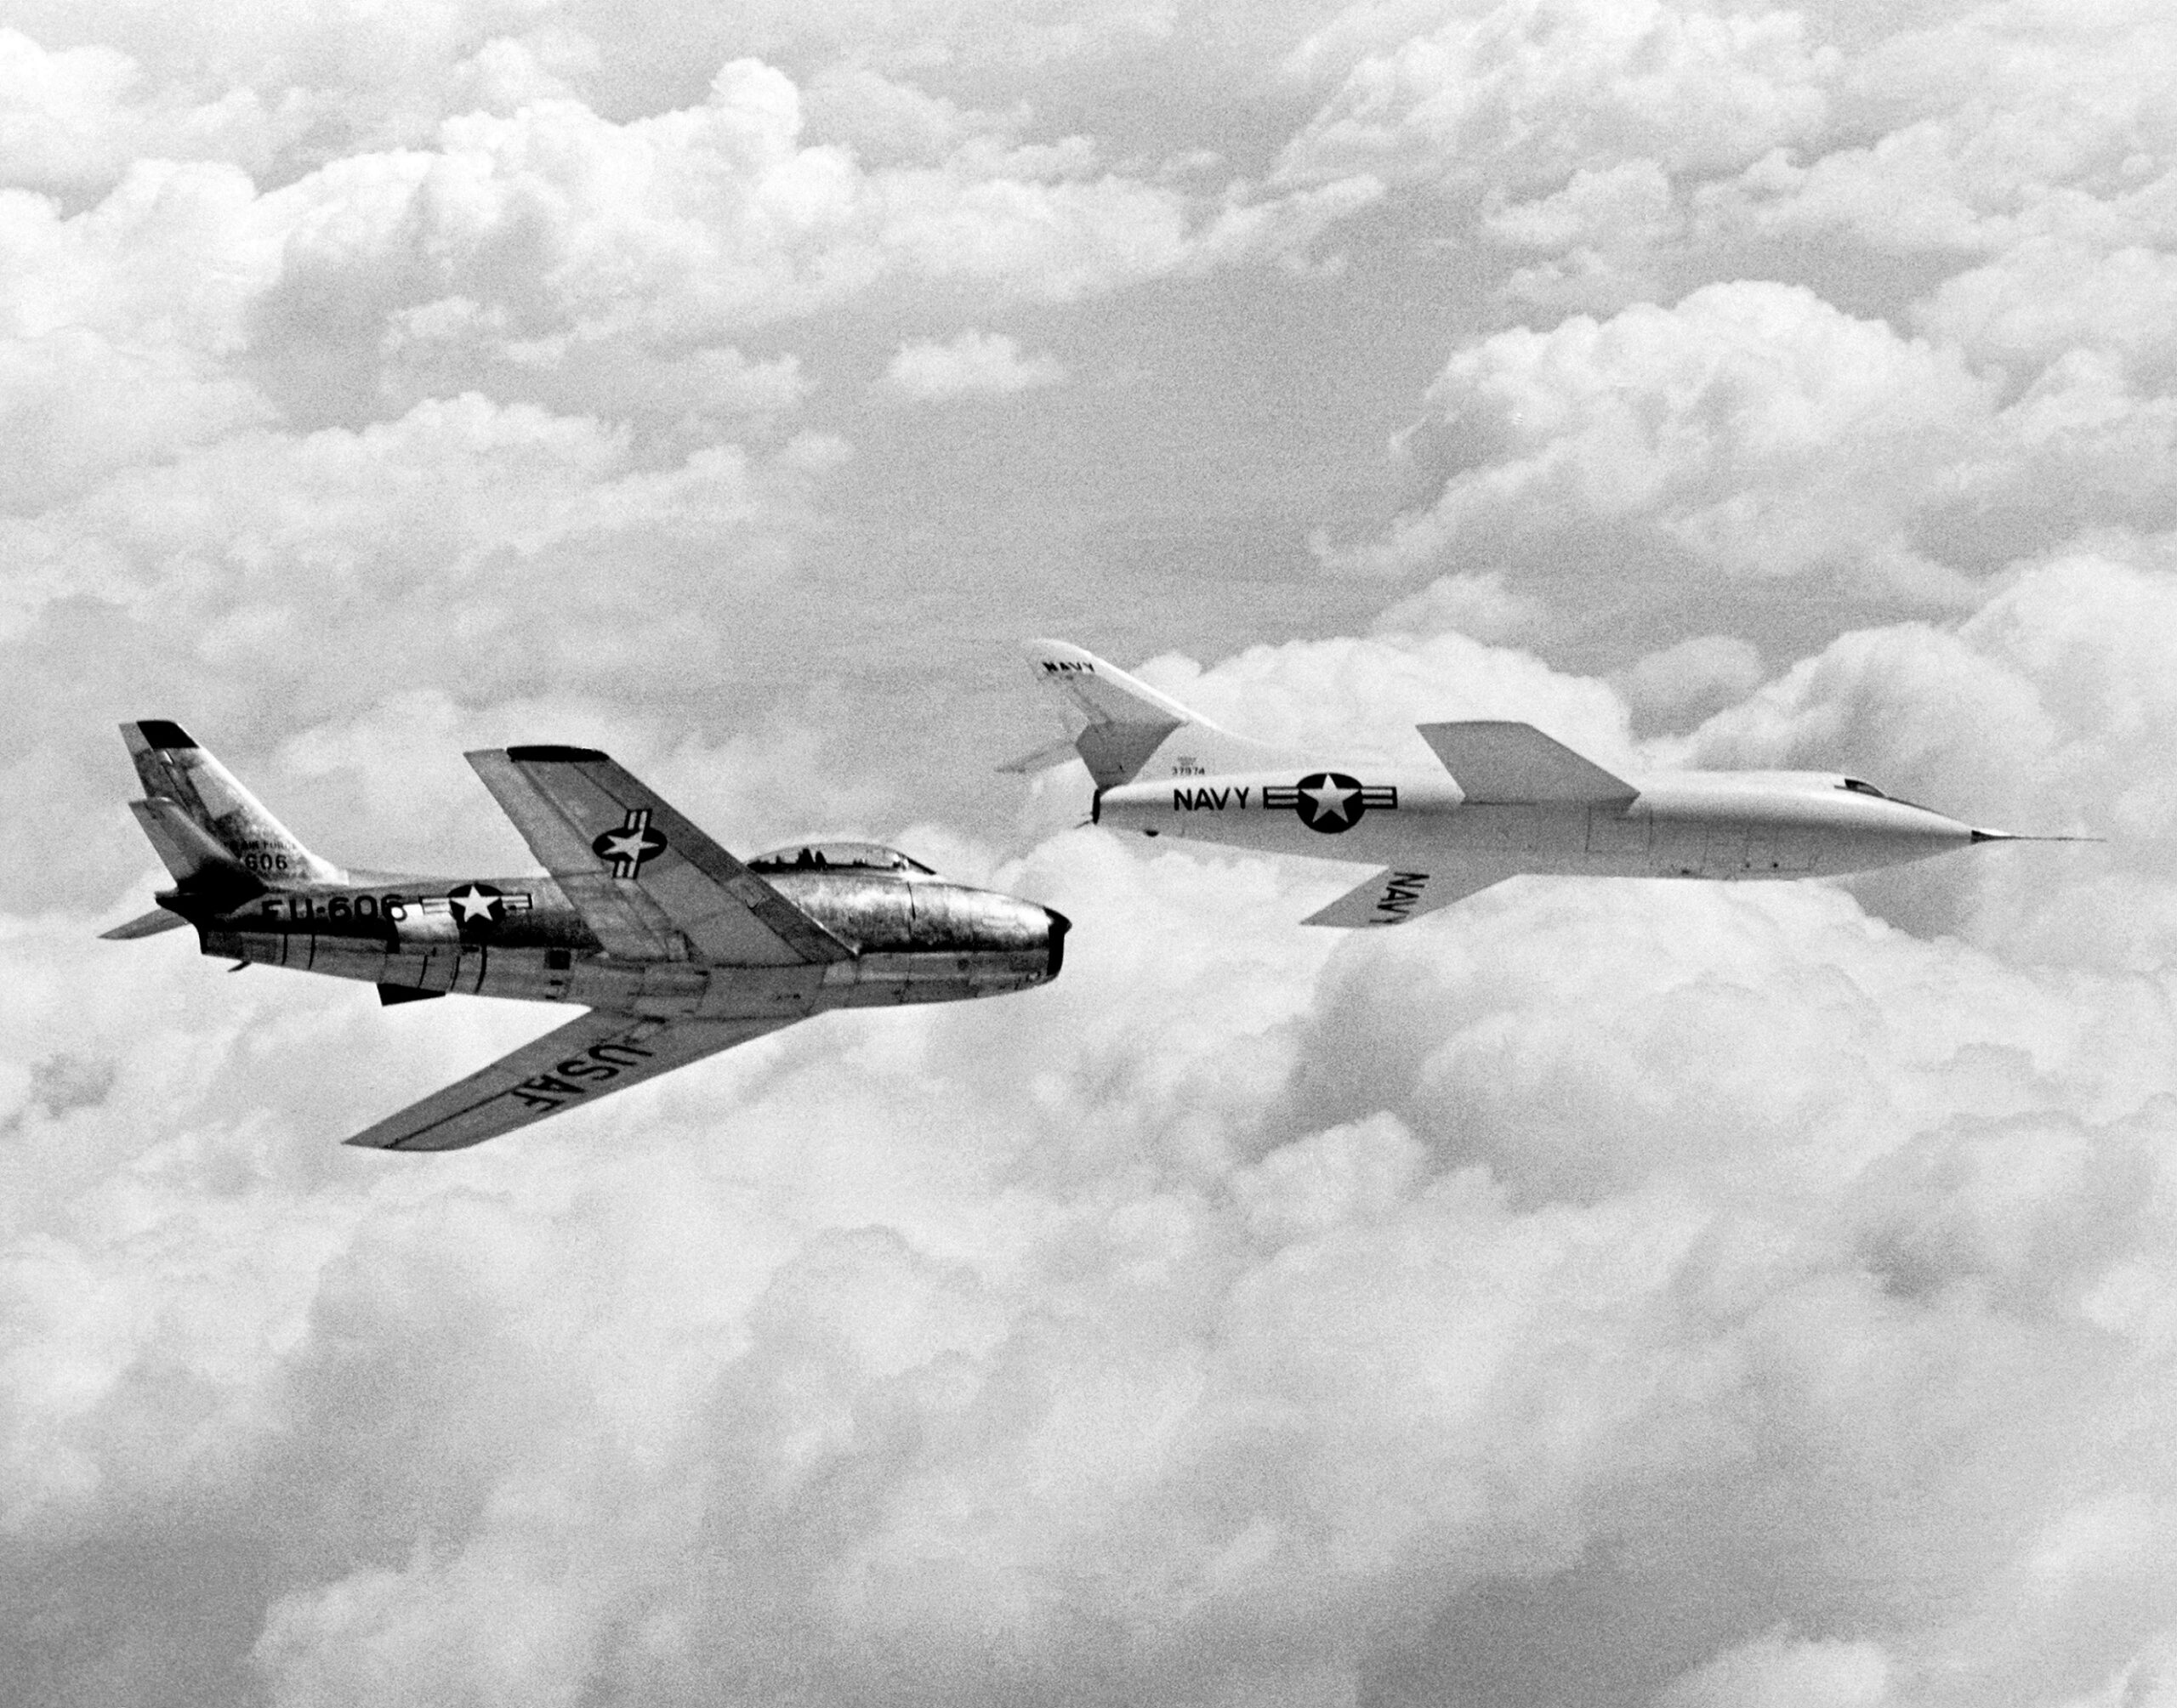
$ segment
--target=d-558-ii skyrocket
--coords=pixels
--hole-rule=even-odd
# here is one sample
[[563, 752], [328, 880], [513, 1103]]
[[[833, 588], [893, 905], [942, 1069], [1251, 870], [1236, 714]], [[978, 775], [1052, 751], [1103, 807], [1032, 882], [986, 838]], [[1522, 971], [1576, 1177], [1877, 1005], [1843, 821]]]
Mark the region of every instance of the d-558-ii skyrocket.
[[1372, 875], [1304, 922], [1329, 927], [1398, 926], [1520, 874], [1753, 880], [1793, 879], [1864, 871], [1995, 841], [2041, 840], [1973, 826], [1887, 794], [1867, 780], [1831, 772], [1674, 772], [1628, 780], [1587, 758], [1527, 723], [1493, 720], [1431, 723], [1416, 727], [1439, 763], [1421, 767], [1296, 754], [1225, 729], [1092, 653], [1063, 641], [1027, 643], [1035, 674], [1065, 700], [1071, 736], [1004, 768], [1026, 772], [1077, 753], [1096, 784], [1091, 817], [1117, 830], [1369, 864]]
[[600, 751], [562, 746], [515, 746], [466, 755], [546, 870], [529, 877], [434, 877], [344, 870], [310, 853], [210, 753], [172, 721], [148, 720], [121, 726], [146, 796], [131, 808], [174, 880], [155, 911], [104, 934], [123, 940], [194, 925], [206, 955], [370, 982], [387, 1004], [460, 993], [581, 1005], [579, 1017], [346, 1141], [391, 1150], [441, 1150], [472, 1145], [835, 1007], [952, 1001], [1026, 990], [1058, 976], [1069, 922], [1055, 911], [1012, 896], [947, 882], [903, 854], [868, 843], [815, 843], [741, 862]]

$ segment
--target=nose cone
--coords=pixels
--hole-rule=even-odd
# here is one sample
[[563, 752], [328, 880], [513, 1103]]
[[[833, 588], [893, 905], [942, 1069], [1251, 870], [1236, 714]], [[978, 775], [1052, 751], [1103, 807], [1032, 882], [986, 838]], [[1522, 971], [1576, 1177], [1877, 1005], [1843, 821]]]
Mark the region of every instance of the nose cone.
[[1921, 809], [1919, 820], [1908, 831], [1916, 844], [1913, 858], [1928, 857], [1969, 846], [1983, 839], [1983, 834], [1969, 825], [1930, 809]]
[[1071, 922], [1067, 916], [1046, 907], [1043, 911], [1047, 922], [1048, 956], [1046, 981], [1054, 980], [1060, 973], [1063, 963], [1065, 939], [1071, 928]]
[[1922, 809], [1923, 821], [1917, 828], [1920, 834], [1945, 848], [1969, 845], [1981, 838], [1982, 833], [1964, 822], [1930, 809]]

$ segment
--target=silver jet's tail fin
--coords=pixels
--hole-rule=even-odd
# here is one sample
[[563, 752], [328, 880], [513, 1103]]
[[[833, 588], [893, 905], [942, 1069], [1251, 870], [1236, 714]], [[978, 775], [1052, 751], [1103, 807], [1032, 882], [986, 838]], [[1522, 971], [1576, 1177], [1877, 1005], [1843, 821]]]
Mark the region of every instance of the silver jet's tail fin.
[[1067, 704], [1071, 737], [1014, 762], [1003, 769], [1028, 770], [1060, 761], [1069, 746], [1082, 758], [1100, 788], [1113, 787], [1134, 779], [1160, 754], [1188, 772], [1217, 773], [1248, 770], [1283, 763], [1293, 757], [1276, 747], [1228, 732], [1157, 690], [1082, 648], [1058, 640], [1041, 639], [1027, 642], [1026, 650], [1038, 678], [1058, 692]]
[[168, 870], [185, 885], [205, 881], [219, 865], [240, 871], [268, 886], [341, 882], [341, 869], [310, 853], [216, 758], [171, 720], [147, 719], [119, 726], [148, 798], [131, 806]]

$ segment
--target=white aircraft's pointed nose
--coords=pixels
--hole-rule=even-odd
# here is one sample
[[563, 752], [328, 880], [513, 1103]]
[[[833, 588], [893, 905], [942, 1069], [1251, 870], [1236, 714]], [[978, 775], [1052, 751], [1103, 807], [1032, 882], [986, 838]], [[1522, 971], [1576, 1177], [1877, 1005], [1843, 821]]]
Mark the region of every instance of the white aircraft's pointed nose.
[[2078, 834], [2037, 835], [1975, 828], [1970, 832], [1972, 843], [2017, 841], [2041, 843], [2102, 843], [2107, 839], [2098, 836]]

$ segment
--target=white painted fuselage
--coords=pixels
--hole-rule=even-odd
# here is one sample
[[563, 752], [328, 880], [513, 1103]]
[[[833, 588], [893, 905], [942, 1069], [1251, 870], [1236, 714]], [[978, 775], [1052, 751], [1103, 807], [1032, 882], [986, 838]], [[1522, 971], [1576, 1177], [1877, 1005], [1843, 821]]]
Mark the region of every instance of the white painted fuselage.
[[1463, 865], [1479, 875], [1518, 873], [1745, 880], [1834, 876], [1907, 863], [1999, 837], [1924, 808], [1889, 797], [1836, 774], [1789, 772], [1674, 773], [1637, 781], [1630, 801], [1471, 801], [1447, 771], [1358, 763], [1299, 774], [1295, 769], [1140, 779], [1100, 792], [1094, 814], [1100, 824], [1145, 834], [1418, 871]]

